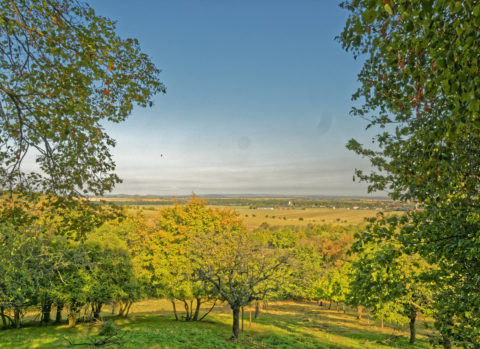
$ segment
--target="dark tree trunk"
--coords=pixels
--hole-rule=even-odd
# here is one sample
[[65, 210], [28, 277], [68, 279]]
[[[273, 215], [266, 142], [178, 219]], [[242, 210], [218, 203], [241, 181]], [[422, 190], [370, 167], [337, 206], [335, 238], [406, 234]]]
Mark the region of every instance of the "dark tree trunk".
[[212, 306], [199, 320], [200, 321], [204, 318], [212, 311], [215, 306], [216, 302], [216, 300], [215, 300]]
[[14, 315], [13, 324], [16, 329], [20, 328], [21, 323], [20, 308], [18, 307], [14, 307]]
[[331, 310], [332, 304], [332, 302], [330, 302], [329, 307], [328, 309]]
[[362, 318], [363, 308], [364, 307], [360, 305], [358, 306], [357, 307], [357, 320], [361, 320]]
[[195, 312], [193, 316], [193, 321], [197, 321], [198, 320], [199, 312], [200, 312], [201, 300], [200, 298], [196, 298], [196, 307]]
[[42, 303], [42, 315], [41, 322], [45, 324], [48, 324], [51, 320], [51, 314], [52, 302], [46, 301]]
[[94, 319], [99, 320], [100, 318], [100, 314], [103, 304], [101, 303], [94, 303], [93, 305], [92, 303], [93, 317]]
[[409, 343], [414, 344], [416, 339], [416, 332], [415, 323], [417, 314], [414, 310], [410, 316], [410, 325], [409, 323], [410, 329], [410, 338]]
[[259, 301], [256, 301], [255, 306], [255, 312], [254, 317], [256, 320], [259, 315], [260, 313], [260, 305]]
[[240, 316], [240, 307], [232, 307], [233, 317], [232, 335], [231, 339], [238, 339], [240, 327], [239, 328]]
[[173, 308], [174, 315], [176, 320], [178, 321], [178, 316], [176, 308], [175, 300], [171, 300], [171, 301]]
[[59, 302], [58, 304], [57, 302], [56, 313], [55, 323], [60, 323], [62, 320], [62, 311], [64, 306], [63, 303]]
[[244, 308], [242, 305], [241, 310], [241, 331], [243, 334], [244, 330]]
[[0, 308], [0, 315], [2, 319], [2, 324], [3, 328], [7, 328], [8, 327], [7, 323], [7, 319], [4, 312], [4, 308], [2, 305]]
[[128, 301], [126, 302], [119, 302], [118, 307], [119, 305], [119, 311], [118, 316], [123, 317], [127, 317], [131, 306], [134, 303], [129, 301]]
[[126, 310], [124, 316], [125, 317], [127, 317], [131, 308], [131, 307], [133, 304], [133, 302], [131, 301], [126, 304], [128, 304], [126, 308]]
[[189, 305], [188, 305], [187, 301], [183, 300], [184, 304], [184, 306], [186, 313], [185, 317], [185, 321], [190, 321], [191, 318], [190, 315]]
[[123, 302], [119, 301], [118, 304], [118, 315], [119, 317], [123, 317], [124, 311], [124, 306]]

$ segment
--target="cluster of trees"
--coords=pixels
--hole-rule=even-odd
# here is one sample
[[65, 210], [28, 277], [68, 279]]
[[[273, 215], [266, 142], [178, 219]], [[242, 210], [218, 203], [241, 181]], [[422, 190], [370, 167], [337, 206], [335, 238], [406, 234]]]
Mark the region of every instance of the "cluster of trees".
[[[120, 316], [126, 316], [133, 302], [145, 297], [158, 297], [171, 299], [174, 315], [177, 320], [193, 321], [201, 320], [213, 307], [204, 314], [200, 313], [202, 304], [219, 300], [228, 303], [232, 310], [233, 318], [232, 336], [236, 338], [239, 333], [239, 321], [241, 308], [253, 302], [267, 299], [304, 298], [317, 299], [325, 297], [341, 303], [344, 299], [332, 285], [342, 281], [341, 277], [328, 275], [326, 281], [320, 279], [326, 269], [334, 269], [344, 257], [352, 234], [346, 227], [310, 227], [305, 230], [287, 228], [272, 230], [265, 226], [255, 231], [246, 230], [236, 212], [227, 208], [220, 209], [207, 206], [205, 201], [194, 197], [186, 204], [164, 208], [156, 217], [146, 221], [141, 215], [116, 218], [88, 231], [83, 238], [76, 240], [65, 236], [56, 229], [59, 223], [43, 217], [22, 226], [1, 225], [2, 244], [0, 250], [1, 270], [5, 276], [0, 284], [0, 308], [4, 327], [19, 326], [26, 311], [40, 311], [42, 323], [49, 323], [52, 307], [57, 307], [56, 321], [61, 321], [62, 310], [67, 312], [69, 325], [74, 326], [81, 314], [88, 319], [98, 318], [105, 304], [116, 305]], [[181, 318], [176, 306], [179, 302], [185, 307]]]
[[82, 310], [87, 304], [91, 309], [91, 317], [98, 318], [103, 305], [110, 302], [127, 303], [137, 299], [141, 296], [141, 288], [134, 274], [129, 252], [125, 243], [114, 237], [107, 237], [93, 233], [78, 241], [58, 234], [56, 224], [43, 217], [42, 221], [37, 220], [33, 223], [22, 225], [0, 224], [0, 267], [3, 277], [0, 283], [0, 314], [3, 327], [20, 327], [22, 318], [26, 311], [33, 308], [41, 309], [41, 323], [49, 323], [52, 306], [56, 306], [56, 322], [62, 321], [62, 311], [68, 313], [69, 326], [74, 326]]
[[[52, 310], [56, 309], [55, 321], [61, 321], [62, 313], [67, 313], [69, 326], [75, 326], [77, 319], [98, 319], [105, 304], [113, 305], [119, 316], [127, 316], [134, 301], [149, 297], [170, 299], [176, 320], [193, 321], [204, 319], [219, 300], [228, 303], [233, 313], [232, 338], [238, 338], [240, 313], [242, 307], [261, 300], [302, 299], [328, 301], [339, 309], [340, 304], [368, 308], [373, 316], [386, 322], [401, 324], [410, 322], [411, 342], [415, 342], [415, 322], [418, 312], [433, 314], [432, 280], [426, 274], [439, 271], [418, 255], [403, 253], [394, 241], [380, 245], [358, 242], [351, 248], [354, 236], [362, 236], [366, 233], [359, 227], [346, 227], [326, 225], [310, 225], [304, 228], [287, 227], [273, 228], [264, 223], [255, 231], [246, 231], [238, 214], [234, 210], [209, 207], [204, 200], [193, 197], [189, 203], [164, 208], [155, 216], [147, 220], [140, 214], [133, 216], [124, 215], [98, 223], [79, 218], [86, 212], [80, 207], [63, 212], [62, 219], [41, 212], [13, 225], [8, 220], [1, 223], [0, 270], [4, 276], [0, 284], [0, 311], [3, 327], [20, 327], [23, 315], [28, 311], [40, 313], [40, 322], [50, 323]], [[66, 223], [80, 219], [82, 226], [82, 235], [72, 233], [64, 228]], [[200, 309], [208, 302], [212, 304], [203, 314]], [[380, 229], [376, 221], [369, 229]], [[388, 219], [402, 220], [401, 216], [393, 216]], [[176, 308], [179, 303], [184, 305], [181, 312]], [[109, 206], [102, 206], [102, 210], [109, 211]], [[4, 206], [11, 201], [3, 200]], [[382, 229], [392, 229], [387, 225]]]

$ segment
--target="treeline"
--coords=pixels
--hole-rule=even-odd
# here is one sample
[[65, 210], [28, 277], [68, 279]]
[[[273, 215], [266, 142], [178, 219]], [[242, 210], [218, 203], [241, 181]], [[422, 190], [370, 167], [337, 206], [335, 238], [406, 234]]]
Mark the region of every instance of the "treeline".
[[[264, 207], [271, 207], [275, 208], [280, 207], [305, 208], [320, 207], [352, 208], [357, 207], [361, 209], [372, 209], [381, 208], [387, 210], [403, 210], [414, 209], [415, 205], [407, 203], [389, 200], [374, 200], [352, 199], [325, 199], [303, 198], [255, 198], [215, 197], [208, 197], [204, 198], [208, 205], [219, 206], [247, 206], [253, 209]], [[112, 202], [117, 205], [140, 206], [170, 206], [176, 204], [184, 204], [188, 202], [190, 198], [182, 197], [177, 198], [169, 198], [147, 199], [149, 200], [139, 199], [124, 200], [118, 199], [112, 200], [108, 198], [105, 199], [106, 202]]]

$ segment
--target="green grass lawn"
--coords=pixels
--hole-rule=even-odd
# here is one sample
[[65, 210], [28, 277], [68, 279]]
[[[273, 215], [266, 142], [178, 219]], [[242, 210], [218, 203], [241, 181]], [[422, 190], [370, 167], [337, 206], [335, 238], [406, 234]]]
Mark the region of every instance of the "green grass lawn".
[[[365, 319], [360, 321], [356, 320], [353, 312], [344, 313], [320, 307], [312, 303], [286, 302], [273, 303], [249, 326], [249, 308], [245, 313], [244, 332], [238, 341], [233, 342], [228, 339], [231, 334], [231, 316], [226, 306], [219, 307], [203, 321], [187, 323], [174, 320], [172, 315], [167, 311], [168, 304], [163, 301], [152, 300], [138, 303], [128, 319], [115, 319], [116, 324], [122, 329], [123, 336], [119, 345], [113, 344], [105, 346], [113, 348], [249, 348], [384, 348], [388, 347], [403, 348], [413, 348], [408, 342], [408, 333], [404, 330], [395, 332], [387, 326], [382, 329], [376, 324]], [[0, 332], [0, 348], [72, 348], [65, 338], [76, 344], [88, 342], [88, 337], [93, 336], [98, 332], [99, 324], [84, 323], [71, 330], [64, 325], [43, 327], [37, 326], [26, 327], [18, 330], [6, 330]], [[429, 331], [421, 320], [418, 327], [418, 339], [417, 348], [425, 348], [429, 347], [426, 335]], [[394, 333], [402, 337], [385, 345], [381, 344], [365, 344], [366, 341], [381, 340], [389, 337]], [[92, 346], [84, 345], [77, 348], [88, 348]]]

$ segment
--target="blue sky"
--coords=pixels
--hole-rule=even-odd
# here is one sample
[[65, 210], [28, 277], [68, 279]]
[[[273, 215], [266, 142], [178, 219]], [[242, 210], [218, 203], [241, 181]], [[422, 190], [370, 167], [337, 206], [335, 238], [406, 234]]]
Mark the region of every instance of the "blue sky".
[[366, 142], [373, 136], [365, 132], [365, 121], [349, 116], [350, 98], [358, 84], [355, 79], [361, 65], [350, 54], [343, 51], [334, 37], [340, 33], [346, 20], [346, 12], [338, 7], [338, 2], [333, 0], [248, 0], [244, 1], [216, 0], [90, 0], [90, 5], [100, 14], [116, 21], [120, 36], [138, 38], [143, 49], [162, 71], [161, 77], [167, 88], [167, 94], [156, 96], [154, 107], [147, 109], [136, 108], [126, 123], [107, 126], [107, 130], [118, 142], [114, 152], [118, 175], [125, 181], [113, 193], [172, 195], [219, 193], [224, 194], [349, 195], [366, 195], [366, 185], [351, 181], [355, 167], [367, 168], [368, 164], [346, 149], [345, 144], [351, 137]]

